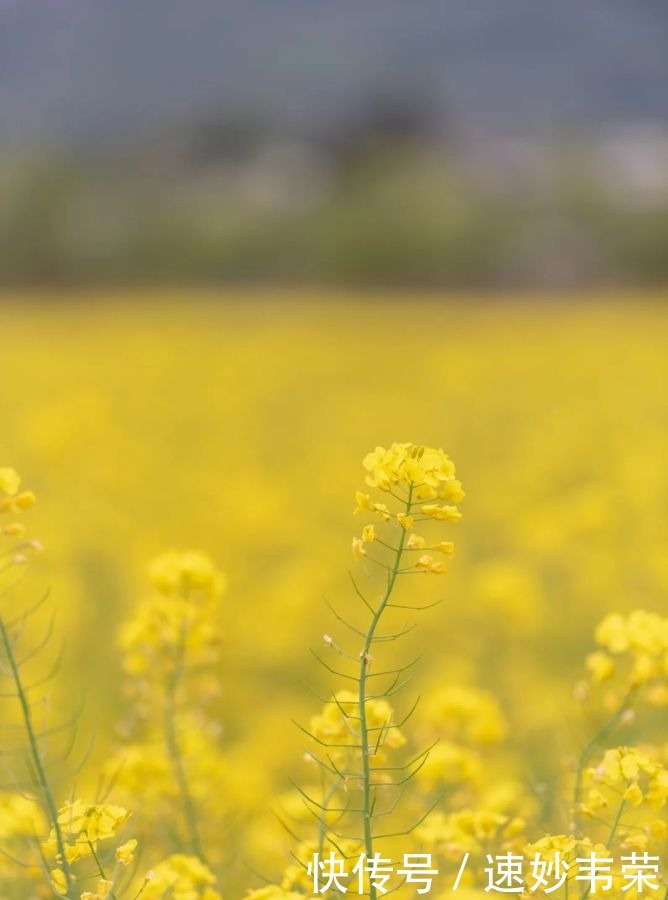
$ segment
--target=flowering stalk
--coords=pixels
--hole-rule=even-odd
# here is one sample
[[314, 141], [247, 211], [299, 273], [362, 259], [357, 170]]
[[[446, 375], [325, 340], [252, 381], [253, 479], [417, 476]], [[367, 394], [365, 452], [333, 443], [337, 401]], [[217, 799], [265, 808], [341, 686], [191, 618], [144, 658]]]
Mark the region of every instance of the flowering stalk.
[[[600, 767], [587, 769], [595, 749], [604, 747], [605, 743], [620, 727], [633, 721], [635, 705], [640, 701], [646, 706], [663, 708], [668, 696], [668, 619], [656, 613], [636, 609], [627, 615], [609, 613], [596, 627], [594, 637], [598, 648], [587, 656], [585, 665], [592, 683], [582, 682], [580, 688], [583, 697], [587, 697], [595, 684], [613, 683], [620, 670], [626, 674], [621, 683], [608, 692], [609, 703], [613, 704], [613, 711], [607, 720], [582, 750], [576, 767], [573, 795], [572, 833], [578, 834], [582, 815], [598, 815], [602, 807], [602, 799], [597, 786], [598, 780], [611, 777], [607, 768], [619, 753], [627, 760], [628, 748], [607, 749]], [[635, 782], [626, 786], [626, 792], [623, 798], [634, 806], [642, 801], [643, 795]], [[662, 775], [667, 785], [654, 787], [654, 795], [664, 802], [668, 797], [668, 776]], [[608, 841], [614, 837], [624, 808], [622, 804]], [[586, 783], [594, 792], [583, 798]], [[637, 760], [626, 764], [637, 768]]]
[[[63, 882], [59, 895], [67, 900], [74, 900], [74, 879], [65, 851], [65, 841], [58, 817], [58, 811], [39, 746], [39, 734], [34, 725], [32, 707], [28, 694], [30, 687], [25, 685], [21, 673], [21, 663], [14, 650], [20, 631], [30, 614], [38, 608], [38, 603], [35, 608], [25, 613], [15, 622], [9, 623], [0, 615], [0, 640], [4, 655], [2, 670], [12, 681], [20, 709], [24, 733], [27, 741], [31, 772], [53, 831], [62, 872]], [[38, 541], [23, 541], [27, 530], [21, 522], [14, 522], [3, 528], [0, 535], [10, 540], [10, 549], [0, 546], [0, 574], [12, 570], [15, 566], [25, 564], [32, 553], [37, 552], [42, 548]], [[18, 516], [33, 505], [36, 496], [30, 491], [20, 491], [21, 479], [14, 469], [0, 466], [0, 512]], [[15, 625], [19, 626], [13, 635], [12, 630]], [[43, 644], [48, 641], [49, 633]]]
[[[359, 708], [362, 761], [362, 772], [364, 843], [367, 858], [372, 859], [374, 855], [373, 846], [371, 780], [370, 748], [366, 706], [367, 702], [366, 689], [368, 668], [370, 660], [370, 653], [377, 627], [392, 595], [400, 571], [406, 538], [406, 531], [402, 528], [392, 564], [388, 572], [387, 587], [373, 615], [365, 637], [363, 649], [360, 655], [359, 682]], [[410, 515], [413, 488], [411, 484], [405, 508], [405, 515]], [[376, 889], [374, 883], [370, 882], [370, 900], [376, 900]]]
[[[366, 864], [363, 871], [355, 869], [361, 881], [367, 875], [370, 900], [376, 900], [378, 889], [372, 870], [379, 860], [373, 846], [377, 840], [394, 834], [374, 834], [374, 818], [392, 813], [407, 783], [416, 775], [428, 756], [428, 749], [405, 764], [385, 765], [385, 754], [402, 746], [406, 741], [400, 729], [410, 717], [415, 707], [397, 724], [388, 697], [402, 686], [399, 679], [416, 661], [384, 671], [371, 671], [374, 644], [395, 640], [413, 627], [389, 634], [378, 635], [378, 626], [388, 608], [418, 610], [429, 607], [394, 602], [399, 576], [411, 574], [442, 574], [446, 565], [430, 554], [452, 555], [451, 542], [433, 542], [413, 531], [416, 522], [457, 521], [461, 515], [454, 504], [464, 498], [461, 486], [454, 476], [454, 465], [442, 451], [405, 444], [395, 444], [386, 450], [380, 447], [365, 457], [366, 484], [386, 493], [400, 504], [394, 512], [386, 504], [373, 501], [370, 494], [357, 492], [357, 511], [380, 519], [381, 534], [371, 522], [363, 527], [361, 537], [352, 538], [353, 556], [359, 561], [368, 561], [386, 573], [386, 581], [378, 601], [371, 603], [352, 579], [356, 594], [371, 616], [364, 631], [349, 622], [332, 607], [335, 618], [362, 639], [361, 651], [350, 654], [326, 634], [323, 642], [349, 664], [355, 662], [355, 672], [342, 672], [314, 654], [326, 670], [353, 683], [356, 690], [339, 690], [327, 701], [322, 713], [311, 718], [310, 727], [301, 729], [324, 750], [322, 759], [313, 751], [306, 758], [320, 766], [324, 774], [320, 800], [296, 786], [303, 800], [318, 822], [318, 839], [314, 847], [320, 857], [326, 842], [348, 859], [358, 856], [361, 847]], [[342, 834], [337, 827], [347, 814], [361, 815], [362, 835]], [[376, 806], [380, 787], [398, 790], [396, 800], [380, 811]], [[384, 689], [369, 693], [370, 678], [392, 678]], [[287, 874], [284, 884], [299, 885], [299, 872]], [[359, 789], [360, 800], [354, 805], [349, 793], [349, 784]], [[369, 553], [374, 546], [384, 548], [378, 558]], [[395, 539], [384, 534], [385, 528], [395, 528]], [[338, 793], [342, 801], [338, 806], [331, 802]], [[426, 816], [402, 833], [410, 833]], [[389, 555], [389, 563], [382, 558], [385, 550]]]
[[134, 701], [130, 706], [132, 719], [126, 732], [137, 740], [128, 759], [122, 746], [110, 767], [118, 770], [117, 786], [131, 794], [138, 780], [144, 778], [143, 758], [154, 758], [158, 763], [150, 776], [152, 789], [160, 800], [146, 814], [151, 825], [164, 827], [165, 822], [174, 820], [173, 789], [175, 785], [179, 809], [176, 814], [178, 825], [174, 849], [180, 854], [194, 854], [203, 864], [205, 857], [202, 836], [212, 826], [206, 817], [211, 814], [206, 802], [206, 773], [215, 767], [219, 752], [205, 707], [218, 690], [218, 680], [215, 674], [221, 638], [219, 627], [219, 600], [225, 589], [225, 577], [204, 552], [193, 550], [165, 552], [150, 563], [149, 574], [153, 590], [121, 627], [120, 641], [128, 690]]
[[[424, 538], [413, 532], [415, 521], [432, 519], [456, 521], [461, 516], [454, 506], [440, 505], [427, 501], [440, 500], [459, 502], [463, 497], [460, 483], [454, 478], [454, 467], [444, 452], [406, 444], [394, 444], [387, 450], [380, 447], [365, 457], [364, 465], [368, 472], [367, 484], [386, 492], [403, 503], [403, 508], [393, 516], [385, 504], [374, 503], [368, 495], [357, 494], [358, 509], [377, 513], [386, 522], [394, 519], [399, 527], [399, 538], [396, 546], [384, 544], [393, 552], [391, 564], [387, 567], [387, 586], [371, 618], [360, 657], [359, 678], [359, 707], [362, 767], [364, 845], [368, 861], [374, 859], [373, 813], [375, 802], [372, 792], [371, 748], [369, 738], [366, 685], [371, 650], [381, 616], [388, 607], [399, 575], [418, 572], [440, 574], [446, 567], [421, 550], [430, 549], [451, 554], [451, 545], [444, 542], [428, 547]], [[368, 556], [364, 544], [372, 544], [376, 538], [374, 526], [365, 526], [361, 539], [353, 539], [353, 552], [358, 556]], [[404, 555], [411, 550], [421, 553], [415, 564], [404, 568]], [[370, 878], [369, 889], [371, 900], [376, 900], [376, 886]]]
[[27, 740], [31, 763], [37, 780], [38, 787], [48, 814], [48, 819], [54, 831], [61, 868], [65, 879], [65, 892], [61, 895], [69, 900], [74, 900], [72, 875], [65, 851], [65, 842], [58, 818], [58, 812], [39, 748], [36, 731], [33, 722], [32, 711], [22, 679], [18, 662], [14, 653], [13, 643], [4, 620], [0, 616], [0, 636], [5, 655], [16, 691], [16, 695], [20, 705], [23, 724]]

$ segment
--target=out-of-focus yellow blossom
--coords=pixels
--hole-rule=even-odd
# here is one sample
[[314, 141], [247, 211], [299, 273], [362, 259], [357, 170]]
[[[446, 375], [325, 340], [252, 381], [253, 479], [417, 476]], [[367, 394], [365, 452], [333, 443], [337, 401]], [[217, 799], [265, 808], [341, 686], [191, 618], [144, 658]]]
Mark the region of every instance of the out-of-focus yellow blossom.
[[653, 820], [648, 826], [652, 837], [657, 841], [664, 841], [668, 836], [668, 823], [662, 820]]
[[496, 698], [488, 692], [473, 688], [456, 685], [448, 685], [431, 692], [425, 703], [425, 718], [438, 729], [440, 734], [453, 740], [482, 745], [497, 743], [507, 736], [508, 726]]
[[461, 513], [455, 506], [449, 505], [440, 506], [435, 504], [426, 504], [420, 507], [420, 512], [425, 516], [433, 519], [437, 521], [446, 521], [455, 522], [461, 520]]
[[435, 561], [429, 554], [425, 554], [420, 556], [415, 563], [415, 568], [431, 574], [441, 574], [446, 571], [446, 567], [444, 563], [440, 561]]
[[[333, 700], [325, 704], [321, 712], [311, 717], [308, 731], [316, 740], [328, 746], [327, 751], [336, 760], [342, 763], [349, 757], [354, 758], [359, 756], [360, 730], [359, 707], [358, 695], [348, 690], [343, 689], [337, 692]], [[380, 765], [385, 759], [384, 749], [394, 750], [403, 746], [406, 740], [400, 729], [392, 724], [394, 713], [390, 703], [384, 698], [368, 698], [365, 703], [367, 726], [371, 736], [370, 742], [375, 751], [370, 754], [371, 765]]]
[[362, 531], [362, 541], [365, 543], [371, 543], [378, 538], [373, 524], [365, 525]]
[[[173, 848], [174, 832], [179, 829], [179, 840], [187, 841], [183, 806], [184, 800], [193, 804], [202, 834], [219, 832], [226, 827], [225, 818], [229, 812], [229, 779], [220, 739], [220, 729], [216, 722], [194, 708], [177, 710], [173, 720], [179, 757], [176, 761], [156, 721], [141, 729], [141, 739], [118, 747], [105, 766], [105, 776], [114, 785], [115, 795], [124, 803], [131, 804], [138, 795], [142, 797], [142, 808], [133, 828], [143, 847], [150, 846], [165, 853]], [[207, 857], [210, 864], [219, 863], [225, 852], [219, 843], [214, 843]], [[182, 794], [175, 773], [178, 765], [187, 782], [188, 801]]]
[[23, 523], [15, 522], [2, 528], [2, 534], [7, 537], [18, 538], [23, 538], [27, 533], [27, 527]]
[[303, 900], [304, 893], [286, 890], [278, 885], [267, 885], [261, 888], [247, 892], [245, 896], [245, 900]]
[[164, 798], [172, 799], [178, 794], [166, 750], [157, 736], [152, 742], [123, 744], [110, 758], [105, 768], [105, 775], [118, 784], [119, 788], [128, 792], [128, 796], [141, 792], [145, 799], [146, 808], [159, 810], [159, 815], [164, 815]]
[[[588, 837], [581, 838], [565, 834], [547, 834], [536, 841], [524, 844], [522, 851], [526, 859], [534, 859], [537, 855], [542, 859], [553, 863], [558, 854], [561, 859], [569, 863], [579, 856], [590, 855], [593, 851], [597, 856], [604, 857], [608, 852], [608, 848], [599, 843], [595, 843]], [[569, 877], [574, 877], [576, 872], [572, 872]]]
[[461, 855], [467, 852], [473, 855], [489, 852], [492, 847], [497, 848], [499, 853], [516, 850], [524, 844], [526, 839], [524, 835], [526, 824], [520, 817], [510, 817], [491, 810], [480, 810], [466, 809], [461, 811], [448, 814], [441, 812], [430, 813], [424, 821], [415, 831], [416, 838], [432, 851], [441, 854], [449, 859], [461, 859]]
[[[276, 799], [275, 810], [276, 814], [282, 818], [286, 818], [293, 823], [313, 823], [313, 809], [305, 802], [304, 794], [322, 802], [326, 799], [322, 791], [322, 785], [318, 783], [304, 784], [301, 789], [284, 793]], [[334, 825], [341, 813], [320, 809], [319, 814], [323, 821]], [[313, 761], [308, 755], [305, 760], [309, 763]]]
[[[293, 851], [294, 861], [286, 867], [283, 873], [281, 884], [281, 890], [288, 892], [295, 890], [301, 894], [313, 892], [313, 876], [308, 874], [307, 869], [308, 863], [313, 861], [314, 854], [318, 852], [319, 844], [315, 839], [299, 843]], [[359, 858], [363, 848], [360, 842], [344, 838], [330, 837], [325, 833], [321, 846], [321, 852], [327, 856], [332, 852], [341, 860], [343, 870], [349, 879], [354, 878], [352, 871]]]
[[[412, 533], [409, 536], [406, 542], [406, 550], [419, 550], [424, 549], [450, 557], [454, 554], [454, 543], [447, 541], [439, 541], [428, 546], [426, 539], [422, 536]], [[435, 563], [429, 554], [423, 554], [415, 564], [416, 568], [423, 568], [427, 571], [433, 571], [441, 572], [446, 570]]]
[[353, 557], [358, 560], [367, 555], [367, 552], [362, 539], [358, 537], [353, 537], [352, 542], [352, 549]]
[[198, 857], [182, 854], [174, 854], [152, 868], [141, 894], [142, 900], [162, 900], [168, 896], [172, 900], [221, 900], [221, 895], [216, 886], [216, 877], [211, 871]]
[[[39, 541], [31, 540], [23, 540], [27, 533], [26, 527], [22, 522], [12, 521], [7, 525], [0, 527], [0, 538], [7, 538], [7, 543], [0, 539], [0, 574], [14, 566], [24, 564], [33, 556], [42, 550], [42, 545]], [[30, 491], [19, 492], [21, 481], [20, 477], [14, 469], [9, 467], [0, 467], [0, 513], [8, 513], [12, 515], [19, 515], [35, 503], [35, 495]]]
[[[481, 560], [471, 573], [472, 623], [491, 621], [503, 624], [503, 628], [517, 640], [532, 639], [539, 635], [544, 627], [547, 606], [543, 590], [533, 566], [523, 565], [516, 559], [498, 555]], [[523, 641], [523, 648], [528, 645]]]
[[19, 492], [21, 479], [16, 470], [10, 467], [0, 467], [0, 512], [18, 513], [27, 509], [35, 503], [35, 494], [31, 491], [27, 491]]
[[588, 666], [595, 680], [602, 680], [601, 673], [612, 674], [613, 657], [626, 655], [630, 658], [629, 685], [639, 687], [652, 683], [648, 698], [657, 705], [663, 705], [668, 698], [663, 688], [668, 684], [668, 617], [638, 609], [626, 615], [615, 613], [607, 615], [595, 629], [595, 641], [605, 649], [588, 656]]
[[16, 494], [9, 494], [3, 498], [0, 498], [0, 512], [9, 512], [15, 514], [26, 510], [33, 506], [36, 501], [35, 494], [31, 491], [26, 491]]
[[594, 681], [603, 681], [612, 677], [615, 673], [615, 667], [614, 660], [607, 654], [602, 651], [595, 651], [586, 656], [585, 665], [591, 676]]
[[441, 553], [447, 556], [452, 556], [454, 552], [454, 543], [447, 541], [441, 541], [429, 548], [433, 551]]
[[154, 586], [161, 592], [167, 595], [177, 594], [186, 595], [200, 591], [206, 596], [219, 598], [225, 591], [227, 579], [206, 554], [198, 550], [186, 550], [184, 551], [169, 551], [154, 559], [149, 566], [149, 576]]
[[662, 682], [647, 685], [645, 689], [645, 697], [649, 705], [659, 708], [662, 707], [668, 707], [668, 679]]
[[[65, 844], [65, 854], [68, 863], [72, 863], [93, 853], [96, 843], [114, 837], [130, 818], [130, 814], [125, 808], [108, 804], [85, 804], [80, 800], [75, 800], [64, 805], [58, 812], [58, 821]], [[55, 830], [52, 826], [48, 839], [41, 844], [44, 853], [60, 862], [58, 844]]]
[[593, 788], [587, 791], [586, 800], [581, 806], [581, 811], [587, 815], [597, 815], [602, 810], [609, 806], [609, 798], [598, 789]]
[[[15, 791], [10, 792], [0, 791], [0, 846], [6, 853], [0, 853], [0, 898], [2, 894], [3, 880], [16, 881], [17, 872], [12, 857], [24, 858], [24, 846], [34, 842], [36, 836], [43, 834], [47, 827], [45, 818], [40, 806], [36, 801]], [[36, 875], [42, 872], [36, 857], [34, 870], [24, 870], [25, 875]]]
[[390, 511], [386, 504], [372, 501], [370, 494], [356, 491], [355, 496], [357, 505], [354, 511], [355, 514], [362, 512], [373, 512], [379, 514], [384, 521], [389, 521], [391, 517]]
[[[351, 691], [343, 689], [337, 692], [334, 699], [324, 705], [322, 712], [312, 717], [310, 721], [310, 731], [317, 738], [327, 742], [339, 742], [347, 744], [355, 744], [358, 738], [357, 731], [359, 719], [359, 701], [357, 695]], [[393, 711], [388, 701], [384, 699], [366, 699], [367, 719], [369, 727], [385, 726], [384, 739], [390, 747], [400, 747], [406, 742], [398, 728], [392, 725]]]
[[634, 652], [646, 653], [654, 655], [659, 654], [668, 647], [668, 618], [642, 610], [635, 610], [626, 616], [615, 613], [606, 616], [595, 629], [595, 638], [598, 643], [605, 647], [612, 653], [618, 654], [630, 650]]
[[[146, 799], [144, 817], [158, 821], [163, 820], [170, 805], [178, 794], [168, 750], [160, 733], [150, 730], [145, 733], [143, 742], [134, 742], [121, 745], [105, 765], [105, 774], [129, 799], [140, 792]], [[198, 799], [211, 801], [211, 786], [220, 776], [221, 755], [219, 726], [193, 709], [189, 712], [178, 710], [174, 723], [179, 735], [183, 756], [186, 761], [191, 793]]]
[[158, 557], [149, 567], [150, 578], [157, 592], [141, 604], [133, 616], [121, 627], [120, 638], [124, 669], [131, 678], [160, 684], [178, 659], [179, 667], [201, 670], [202, 666], [212, 666], [217, 662], [221, 635], [218, 624], [217, 603], [225, 588], [226, 578], [206, 555], [197, 551], [185, 551], [181, 553], [170, 552]]
[[58, 895], [64, 895], [68, 886], [66, 876], [62, 869], [58, 868], [54, 868], [49, 871], [51, 883]]
[[[490, 894], [482, 888], [476, 888], [465, 885], [465, 873], [457, 889], [458, 900], [488, 900]], [[436, 900], [452, 900], [452, 891], [447, 891], [437, 895]]]
[[[654, 811], [663, 808], [668, 798], [668, 772], [661, 763], [634, 747], [619, 747], [606, 750], [599, 764], [587, 769], [586, 776], [589, 783], [611, 789], [633, 808], [645, 803]], [[604, 805], [603, 798], [599, 790], [593, 789], [583, 803], [583, 811], [594, 815]]]
[[134, 854], [138, 844], [137, 840], [133, 838], [129, 840], [117, 848], [115, 852], [115, 857], [118, 862], [125, 866], [129, 865], [134, 860]]
[[451, 786], [473, 781], [479, 776], [482, 766], [482, 761], [479, 754], [467, 747], [448, 741], [442, 741], [430, 750], [425, 762], [419, 769], [418, 776], [421, 782], [429, 788], [446, 785]]
[[502, 813], [511, 817], [518, 817], [526, 821], [535, 817], [537, 810], [537, 803], [535, 793], [525, 780], [520, 778], [514, 779], [505, 775], [505, 765], [500, 770], [496, 769], [490, 770], [484, 766], [481, 773], [486, 779], [476, 786], [476, 792], [480, 808]]
[[44, 831], [45, 821], [43, 813], [37, 802], [17, 792], [0, 792], [0, 841], [5, 842], [17, 836], [32, 837]]
[[575, 849], [578, 844], [578, 840], [572, 835], [559, 834], [547, 834], [536, 841], [528, 843], [524, 846], [523, 851], [527, 858], [531, 859], [537, 856], [548, 861], [553, 862], [557, 854], [560, 858], [568, 859]]
[[111, 895], [114, 885], [113, 881], [101, 877], [98, 881], [96, 890], [94, 892], [88, 891], [84, 891], [81, 895], [81, 900], [107, 900]]
[[0, 467], [0, 492], [10, 495], [13, 495], [17, 493], [20, 486], [20, 477], [16, 471], [10, 467]]

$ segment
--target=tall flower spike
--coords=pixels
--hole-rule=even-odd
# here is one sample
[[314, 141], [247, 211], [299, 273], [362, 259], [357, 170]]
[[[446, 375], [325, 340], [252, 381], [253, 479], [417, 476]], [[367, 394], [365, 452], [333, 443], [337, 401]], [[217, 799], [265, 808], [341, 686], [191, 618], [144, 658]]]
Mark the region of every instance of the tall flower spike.
[[[403, 730], [416, 705], [399, 719], [388, 699], [404, 685], [403, 677], [414, 663], [376, 670], [377, 645], [396, 640], [413, 626], [393, 633], [378, 633], [385, 612], [392, 608], [417, 611], [428, 607], [395, 602], [394, 597], [402, 575], [445, 572], [443, 558], [452, 555], [452, 543], [430, 537], [432, 531], [461, 517], [456, 506], [465, 496], [451, 460], [442, 450], [406, 443], [393, 443], [389, 448], [377, 447], [363, 459], [366, 486], [372, 490], [357, 491], [355, 512], [367, 520], [352, 541], [352, 553], [356, 560], [373, 574], [384, 572], [379, 596], [365, 596], [353, 576], [353, 588], [366, 609], [367, 623], [363, 628], [349, 622], [328, 603], [337, 620], [357, 636], [358, 645], [348, 651], [328, 633], [322, 640], [341, 659], [334, 667], [315, 654], [327, 672], [346, 679], [347, 689], [333, 691], [320, 714], [312, 717], [308, 728], [302, 728], [312, 741], [306, 758], [321, 769], [322, 786], [297, 791], [319, 825], [313, 851], [319, 855], [342, 846], [342, 839], [354, 842], [356, 855], [361, 851], [373, 860], [375, 841], [392, 835], [376, 833], [376, 821], [393, 812], [409, 781], [416, 775], [428, 756], [428, 749], [402, 764], [400, 752], [406, 740]], [[298, 882], [287, 873], [282, 888], [290, 891]], [[370, 900], [376, 900], [377, 886], [369, 878], [368, 893]], [[351, 826], [353, 817], [358, 826], [357, 834], [349, 834], [350, 826], [341, 833], [341, 823]], [[431, 811], [430, 807], [407, 831], [416, 828]], [[425, 526], [425, 534], [416, 534], [414, 528]], [[382, 491], [382, 500], [373, 494]]]
[[210, 793], [206, 788], [206, 773], [214, 772], [217, 764], [218, 730], [216, 723], [206, 715], [206, 706], [220, 692], [216, 669], [222, 639], [219, 604], [226, 587], [226, 577], [206, 554], [198, 550], [166, 551], [148, 566], [153, 591], [120, 628], [120, 642], [128, 692], [133, 701], [130, 707], [131, 716], [125, 730], [133, 742], [121, 748], [109, 764], [110, 777], [129, 794], [139, 785], [152, 792], [153, 802], [148, 813], [155, 825], [173, 813], [173, 795], [176, 790], [180, 808], [177, 848], [204, 860], [201, 819]]

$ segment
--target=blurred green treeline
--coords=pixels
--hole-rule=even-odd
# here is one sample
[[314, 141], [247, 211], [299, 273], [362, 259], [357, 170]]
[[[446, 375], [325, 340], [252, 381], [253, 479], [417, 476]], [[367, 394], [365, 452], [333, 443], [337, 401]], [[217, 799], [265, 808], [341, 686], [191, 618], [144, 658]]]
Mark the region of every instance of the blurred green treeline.
[[0, 277], [4, 286], [45, 285], [286, 282], [485, 289], [656, 286], [668, 281], [668, 138], [661, 134], [621, 133], [593, 139], [542, 141], [474, 138], [451, 140], [390, 117], [321, 141], [267, 133], [246, 125], [213, 123], [111, 146], [31, 151], [6, 145], [0, 155]]

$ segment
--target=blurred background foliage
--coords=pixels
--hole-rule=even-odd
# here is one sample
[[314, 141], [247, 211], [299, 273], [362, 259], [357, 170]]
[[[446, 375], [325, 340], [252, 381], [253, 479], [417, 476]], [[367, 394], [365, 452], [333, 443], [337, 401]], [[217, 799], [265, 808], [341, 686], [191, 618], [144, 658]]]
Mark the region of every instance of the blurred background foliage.
[[[614, 162], [614, 147], [581, 141], [540, 144], [515, 140], [479, 147], [410, 131], [396, 132], [383, 120], [368, 134], [368, 122], [346, 137], [345, 146], [316, 145], [293, 136], [250, 132], [241, 138], [233, 127], [162, 135], [156, 144], [132, 145], [120, 153], [64, 152], [0, 157], [0, 275], [6, 284], [72, 285], [178, 283], [312, 283], [474, 289], [607, 287], [614, 284], [654, 287], [665, 283], [668, 270], [668, 138], [646, 140], [666, 168], [657, 172], [656, 183], [634, 184], [633, 159]], [[646, 153], [642, 139], [635, 136], [623, 153]]]

